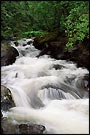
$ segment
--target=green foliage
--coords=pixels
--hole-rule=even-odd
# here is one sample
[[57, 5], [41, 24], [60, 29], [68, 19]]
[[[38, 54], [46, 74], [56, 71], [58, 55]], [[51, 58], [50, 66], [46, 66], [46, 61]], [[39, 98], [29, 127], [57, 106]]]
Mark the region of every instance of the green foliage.
[[69, 39], [67, 44], [66, 45], [67, 48], [72, 48], [74, 44], [75, 44], [77, 40], [82, 40], [89, 35], [89, 1], [71, 1], [73, 2], [65, 1], [17, 1], [19, 2], [13, 1], [2, 1], [1, 4], [1, 35], [2, 37], [7, 38], [15, 36], [19, 38], [25, 37], [38, 36], [43, 36], [43, 34], [48, 34], [46, 33], [58, 30], [65, 32]]
[[88, 5], [85, 5], [89, 3], [85, 2], [87, 3], [83, 2], [81, 4], [80, 2], [77, 6], [77, 3], [73, 9], [72, 8], [69, 14], [69, 16], [67, 16], [65, 24], [66, 28], [65, 32], [67, 33], [69, 40], [67, 44], [66, 45], [67, 48], [71, 48], [76, 42], [77, 41], [81, 40], [81, 41], [86, 37], [89, 35], [89, 9]]
[[[69, 12], [69, 8], [66, 8], [67, 4], [69, 7], [70, 3], [71, 2], [66, 2], [60, 1], [62, 2], [54, 1], [19, 1], [18, 2], [12, 1], [2, 1], [1, 6], [1, 16], [2, 24], [1, 26], [2, 36], [6, 37], [5, 38], [9, 36], [18, 36], [16, 37], [23, 35], [21, 34], [30, 31], [43, 31], [41, 30], [48, 31], [53, 31], [54, 29], [63, 30], [64, 30], [64, 23], [65, 17]], [[27, 33], [26, 35], [28, 35]]]
[[45, 35], [49, 34], [47, 33], [49, 32], [41, 31], [27, 31], [29, 32], [24, 32], [22, 33], [22, 37], [34, 37], [32, 36], [36, 37], [34, 36], [40, 36], [38, 37]]

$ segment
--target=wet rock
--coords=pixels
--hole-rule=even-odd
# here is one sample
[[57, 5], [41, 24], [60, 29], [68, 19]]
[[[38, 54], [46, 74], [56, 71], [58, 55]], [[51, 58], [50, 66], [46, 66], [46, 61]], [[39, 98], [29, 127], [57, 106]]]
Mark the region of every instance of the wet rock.
[[5, 44], [1, 43], [1, 66], [4, 66], [9, 65], [15, 62], [16, 58], [19, 54], [17, 50], [13, 47], [4, 43]]
[[28, 44], [23, 44], [23, 46], [26, 46]]
[[79, 88], [84, 89], [88, 91], [89, 89], [89, 75], [84, 75], [86, 76], [79, 77], [77, 81], [76, 82], [76, 86]]
[[78, 64], [76, 65], [79, 67], [84, 67], [88, 69], [89, 71], [89, 44], [88, 46], [89, 42], [88, 38], [87, 41], [85, 37], [85, 40], [77, 42], [76, 43], [73, 47], [71, 51], [64, 51], [64, 53], [60, 59], [63, 59], [72, 61]]
[[62, 34], [62, 36], [60, 31], [56, 31], [54, 32], [50, 32], [50, 33], [46, 35], [41, 37], [37, 37], [34, 39], [34, 43], [33, 44], [36, 48], [41, 50], [40, 54], [36, 57], [39, 57], [45, 54], [50, 55], [52, 58], [59, 59], [63, 56], [65, 45], [67, 42], [67, 37], [64, 37], [66, 36]]
[[70, 60], [75, 61], [80, 68], [80, 66], [83, 67], [87, 67], [85, 68], [89, 69], [89, 47], [84, 44], [82, 43], [84, 42], [82, 42], [78, 44], [77, 49], [72, 51], [71, 54], [71, 56]]
[[9, 118], [5, 118], [1, 121], [1, 125], [3, 134], [43, 134], [47, 131], [46, 130], [45, 126], [36, 124], [25, 123], [19, 124], [18, 122], [14, 121], [14, 122], [8, 119]]
[[46, 35], [42, 36], [43, 37], [38, 37], [34, 38], [34, 40], [33, 45], [37, 48], [35, 49], [40, 49], [41, 50], [45, 48], [47, 48], [47, 44], [52, 41], [53, 41], [58, 37], [56, 36], [60, 33], [57, 31], [53, 31], [55, 32], [51, 32]]
[[[44, 48], [39, 54], [39, 55], [36, 56], [39, 57], [45, 54], [48, 54], [49, 50], [48, 48]], [[50, 50], [50, 52], [49, 55], [51, 52]]]
[[27, 44], [29, 45], [34, 42], [32, 41], [28, 41]]
[[20, 44], [16, 41], [14, 42], [15, 46], [18, 46]]
[[52, 66], [54, 67], [52, 68], [55, 68], [55, 70], [60, 70], [58, 69], [66, 68], [62, 65], [56, 64]]
[[[68, 42], [68, 37], [63, 34], [59, 32], [58, 31], [56, 35], [56, 32], [55, 35], [53, 33], [49, 33], [47, 36], [41, 37], [36, 37], [34, 40], [34, 45], [36, 48], [41, 50], [40, 54], [36, 57], [39, 57], [46, 54], [51, 56], [52, 58], [66, 60], [72, 61], [78, 64], [76, 65], [79, 67], [84, 67], [88, 69], [89, 71], [89, 38], [86, 38], [82, 41], [77, 41], [71, 50], [67, 51], [66, 51], [65, 47], [67, 42]], [[52, 36], [49, 35], [52, 34]], [[55, 38], [53, 37], [55, 36]]]
[[51, 57], [58, 59], [60, 59], [64, 52], [64, 47], [65, 47], [62, 42], [58, 41], [56, 41], [48, 43], [48, 48], [50, 52]]
[[44, 48], [40, 53], [38, 56], [41, 56], [45, 54], [50, 55], [52, 58], [59, 59], [61, 58], [64, 52], [64, 47], [65, 47], [62, 43], [58, 41], [53, 41], [55, 42], [50, 42], [47, 44], [46, 45], [46, 49], [44, 46]]
[[45, 128], [44, 126], [35, 124], [30, 124], [32, 125], [28, 124], [20, 124], [19, 126], [19, 130], [20, 134], [42, 134], [44, 132]]
[[6, 111], [13, 107], [15, 107], [15, 104], [13, 100], [12, 95], [9, 89], [4, 86], [1, 86], [1, 110]]

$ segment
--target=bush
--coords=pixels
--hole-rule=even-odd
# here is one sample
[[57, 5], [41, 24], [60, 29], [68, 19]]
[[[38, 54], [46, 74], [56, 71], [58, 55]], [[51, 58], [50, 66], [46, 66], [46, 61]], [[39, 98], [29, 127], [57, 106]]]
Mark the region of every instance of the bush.
[[71, 10], [68, 17], [67, 16], [65, 24], [66, 28], [66, 29], [65, 31], [69, 39], [67, 44], [66, 45], [67, 48], [72, 48], [72, 47], [76, 42], [77, 41], [81, 40], [79, 41], [81, 41], [86, 37], [89, 35], [89, 14], [88, 5], [87, 7], [85, 2], [84, 2], [82, 3], [76, 7], [72, 9]]

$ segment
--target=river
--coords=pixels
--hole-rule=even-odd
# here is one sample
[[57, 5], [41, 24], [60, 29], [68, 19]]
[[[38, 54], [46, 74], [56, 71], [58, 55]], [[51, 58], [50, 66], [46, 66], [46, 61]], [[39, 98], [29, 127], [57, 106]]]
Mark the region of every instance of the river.
[[[15, 46], [14, 42], [11, 42], [11, 46], [15, 47], [18, 51], [19, 55], [16, 60], [12, 65], [4, 66], [1, 69], [1, 84], [9, 88], [12, 94], [16, 107], [11, 108], [10, 111], [6, 112], [7, 117], [15, 121], [21, 122], [22, 121], [45, 125], [47, 132], [47, 133], [52, 134], [54, 133], [59, 134], [88, 134], [89, 132], [89, 105], [88, 90], [84, 89], [81, 85], [82, 78], [90, 72], [87, 69], [79, 67], [79, 69], [76, 64], [70, 61], [62, 60], [57, 60], [47, 55], [40, 56], [39, 59], [37, 56], [40, 52], [40, 50], [36, 49], [33, 45], [33, 41], [34, 40], [30, 39], [19, 40], [19, 46]], [[31, 40], [32, 42], [30, 45], [23, 46], [23, 43], [28, 41]]]

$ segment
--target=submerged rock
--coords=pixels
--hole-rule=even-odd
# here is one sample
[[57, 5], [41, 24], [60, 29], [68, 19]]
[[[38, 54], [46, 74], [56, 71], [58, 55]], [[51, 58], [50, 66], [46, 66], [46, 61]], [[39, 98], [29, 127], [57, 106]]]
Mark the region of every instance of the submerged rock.
[[13, 100], [12, 95], [9, 89], [4, 86], [1, 86], [1, 110], [6, 111], [8, 111], [10, 108], [15, 107], [15, 104]]
[[81, 97], [88, 98], [89, 98], [89, 75], [87, 73], [87, 75], [80, 77], [76, 80], [76, 87], [79, 89], [77, 90], [81, 92], [79, 93], [83, 96]]
[[47, 131], [46, 130], [45, 126], [36, 124], [24, 123], [20, 124], [17, 122], [16, 121], [12, 122], [7, 118], [3, 118], [5, 119], [2, 119], [1, 123], [2, 131], [3, 134], [43, 134]]
[[19, 54], [17, 50], [13, 47], [4, 43], [1, 43], [1, 66], [4, 66], [9, 65], [15, 62], [16, 58]]
[[43, 125], [31, 124], [20, 124], [19, 126], [19, 130], [20, 134], [41, 134], [45, 131], [45, 127]]

